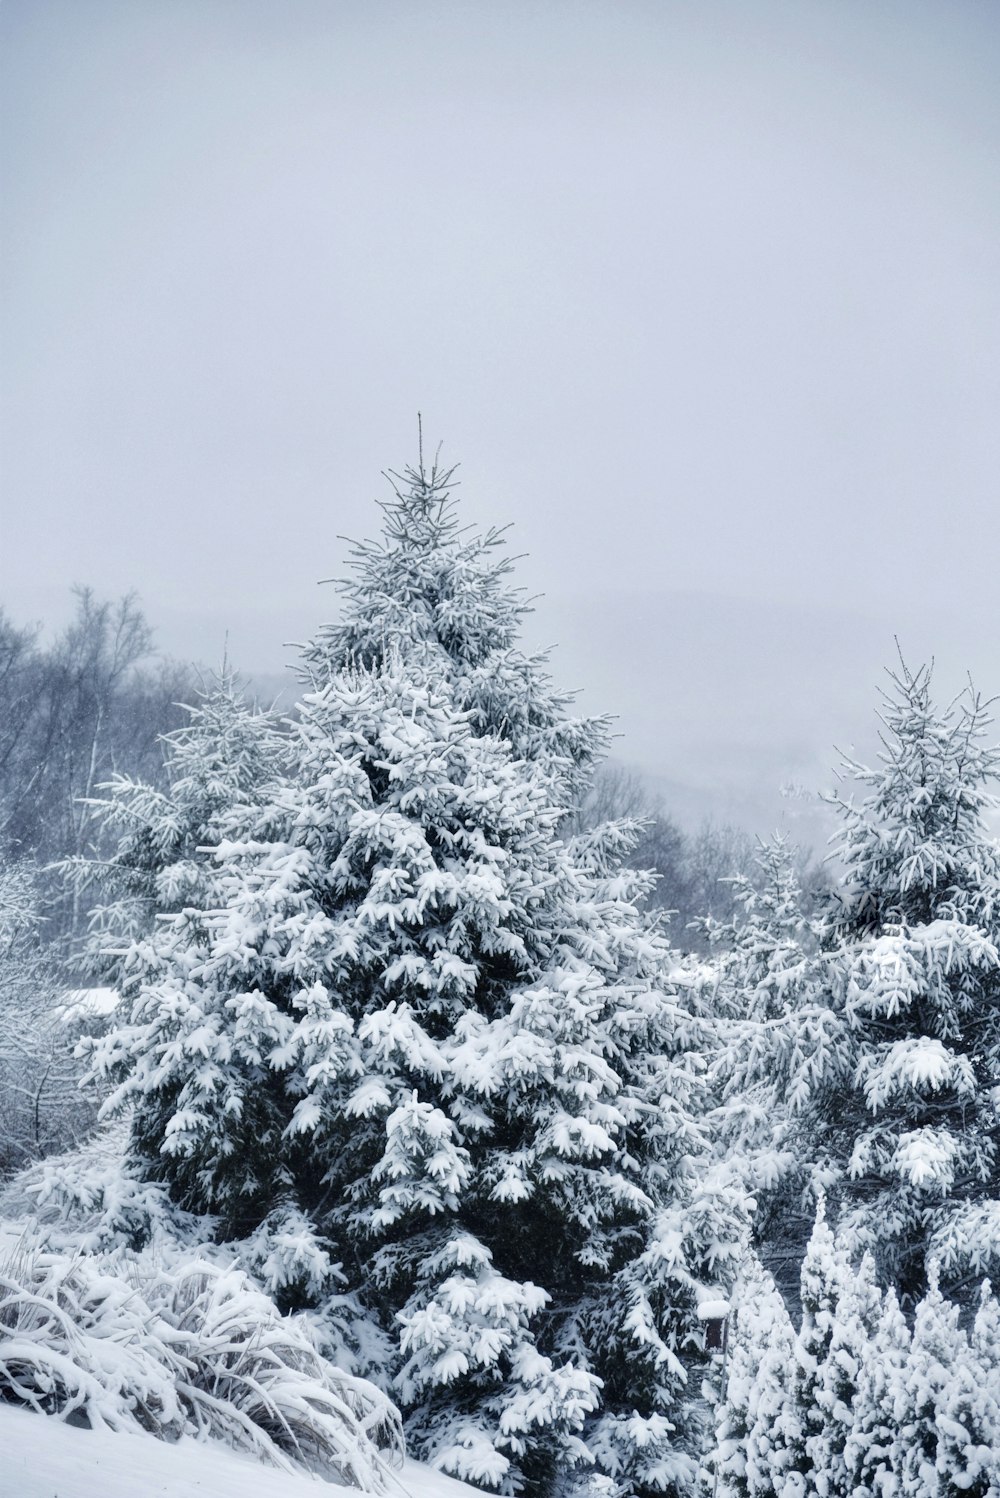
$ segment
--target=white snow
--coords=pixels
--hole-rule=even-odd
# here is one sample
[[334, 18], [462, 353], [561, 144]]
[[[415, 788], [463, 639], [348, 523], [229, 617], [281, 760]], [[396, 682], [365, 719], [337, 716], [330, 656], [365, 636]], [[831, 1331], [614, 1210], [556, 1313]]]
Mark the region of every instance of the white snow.
[[926, 1127], [902, 1133], [892, 1158], [892, 1164], [899, 1175], [918, 1188], [930, 1186], [945, 1191], [951, 1187], [954, 1178], [957, 1160], [960, 1153], [959, 1141], [948, 1131]]
[[70, 990], [66, 993], [64, 1003], [61, 1008], [63, 1022], [69, 1026], [81, 1020], [108, 1017], [117, 1007], [119, 995], [115, 989], [108, 987], [92, 987]]
[[697, 1315], [700, 1320], [723, 1320], [729, 1315], [730, 1307], [729, 1301], [721, 1296], [716, 1298], [701, 1300], [697, 1307]]
[[[201, 1498], [317, 1498], [334, 1486], [306, 1474], [289, 1474], [258, 1463], [219, 1444], [185, 1439], [171, 1444], [146, 1435], [81, 1429], [22, 1409], [0, 1406], [0, 1498]], [[483, 1498], [480, 1491], [412, 1461], [405, 1464], [401, 1472], [387, 1476], [387, 1498]], [[354, 1490], [344, 1489], [345, 1498]]]

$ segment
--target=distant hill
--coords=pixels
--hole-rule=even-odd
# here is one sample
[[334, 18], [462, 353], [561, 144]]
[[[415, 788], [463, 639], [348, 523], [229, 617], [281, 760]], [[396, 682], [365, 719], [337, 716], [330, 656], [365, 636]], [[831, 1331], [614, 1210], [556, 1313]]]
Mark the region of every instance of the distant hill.
[[[524, 624], [527, 649], [553, 644], [550, 669], [557, 685], [579, 689], [579, 711], [616, 713], [618, 735], [611, 749], [616, 760], [642, 771], [679, 824], [691, 830], [706, 820], [734, 823], [764, 837], [779, 829], [821, 853], [834, 821], [818, 794], [833, 789], [840, 750], [868, 760], [878, 751], [876, 709], [886, 667], [895, 664], [896, 632], [912, 665], [938, 651], [937, 687], [941, 698], [961, 689], [968, 669], [987, 693], [1000, 687], [1000, 665], [992, 663], [992, 632], [981, 623], [924, 608], [918, 598], [908, 619], [888, 619], [874, 600], [869, 610], [791, 604], [769, 599], [704, 593], [607, 591], [586, 594], [565, 589], [540, 598]], [[290, 710], [298, 694], [294, 648], [275, 646], [258, 654], [259, 670], [239, 662], [259, 701]], [[244, 639], [264, 640], [261, 620]], [[328, 597], [317, 619], [336, 615]]]

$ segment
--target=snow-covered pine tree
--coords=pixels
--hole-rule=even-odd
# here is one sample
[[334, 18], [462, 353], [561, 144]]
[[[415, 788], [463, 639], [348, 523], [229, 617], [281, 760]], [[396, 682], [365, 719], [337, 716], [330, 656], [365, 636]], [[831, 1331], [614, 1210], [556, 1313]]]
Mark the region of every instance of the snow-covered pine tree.
[[742, 1291], [736, 1322], [728, 1396], [720, 1411], [717, 1461], [721, 1493], [740, 1498], [960, 1498], [995, 1498], [1000, 1488], [1000, 1307], [984, 1283], [971, 1338], [960, 1324], [960, 1308], [941, 1295], [932, 1263], [929, 1292], [916, 1306], [913, 1330], [909, 1331], [893, 1289], [880, 1293], [869, 1256], [854, 1266], [820, 1214], [802, 1266], [802, 1319], [794, 1338], [772, 1281], [758, 1278]]
[[796, 1104], [800, 1101], [803, 1059], [824, 1055], [829, 1041], [830, 1015], [813, 1001], [818, 946], [812, 921], [806, 916], [794, 851], [784, 838], [776, 837], [759, 848], [752, 874], [733, 878], [736, 910], [732, 921], [702, 923], [711, 951], [697, 987], [703, 1008], [714, 1020], [718, 1037], [709, 1075], [717, 1098], [712, 1124], [720, 1154], [728, 1159], [758, 1203], [753, 1226], [758, 1251], [790, 1308], [797, 1308], [802, 1258], [814, 1224], [816, 1202], [809, 1157], [803, 1154], [796, 1137]]
[[[769, 1276], [749, 1289], [737, 1317], [733, 1364], [728, 1398], [721, 1413], [719, 1448], [716, 1455], [723, 1492], [753, 1498], [846, 1498], [852, 1493], [843, 1464], [844, 1437], [851, 1427], [854, 1390], [866, 1339], [858, 1302], [851, 1309], [853, 1275], [827, 1224], [821, 1201], [801, 1270], [801, 1324], [794, 1336], [773, 1280]], [[864, 1302], [878, 1304], [878, 1293], [870, 1278], [870, 1265]]]
[[928, 1258], [939, 1260], [942, 1283], [962, 1296], [1000, 1256], [1000, 957], [1000, 851], [983, 824], [1000, 764], [999, 752], [985, 741], [991, 721], [987, 705], [971, 690], [942, 712], [931, 702], [931, 671], [901, 667], [886, 698], [884, 748], [878, 768], [849, 767], [870, 794], [860, 803], [838, 800], [844, 824], [839, 848], [846, 869], [825, 923], [830, 1005], [843, 1021], [851, 1068], [815, 1088], [808, 1107], [816, 1155], [839, 1168], [840, 1229], [853, 1253], [869, 1250], [875, 1254], [882, 1282], [896, 1286], [905, 1304], [924, 1292]]
[[705, 1356], [696, 1300], [729, 1278], [744, 1226], [746, 1199], [712, 1160], [703, 1112], [705, 1026], [685, 1011], [668, 985], [672, 954], [631, 903], [644, 878], [623, 867], [627, 828], [565, 837], [573, 803], [606, 741], [606, 722], [573, 719], [537, 660], [517, 648], [521, 604], [495, 533], [473, 537], [459, 529], [447, 474], [421, 466], [398, 481], [382, 541], [359, 548], [342, 623], [323, 631], [304, 656], [309, 688], [267, 793], [238, 799], [222, 819], [204, 883], [132, 946], [122, 963], [133, 993], [131, 1019], [103, 1048], [103, 1065], [118, 1083], [112, 1106], [131, 1110], [133, 1162], [189, 1209], [216, 1215], [220, 1234], [284, 1245], [270, 1257], [289, 1294], [323, 1291], [324, 1266], [398, 1340], [395, 1374], [413, 1448], [461, 1476], [494, 1488], [548, 1492], [574, 1464], [594, 1462], [622, 1494], [680, 1493], [694, 1481], [705, 1434], [696, 1373]]
[[[772, 1245], [795, 1240], [802, 1192], [824, 1187], [839, 1236], [854, 1260], [871, 1251], [881, 1286], [894, 1286], [909, 1311], [926, 1289], [926, 1262], [935, 1256], [948, 1293], [966, 1298], [1000, 1255], [1000, 957], [1000, 852], [984, 824], [1000, 759], [987, 743], [988, 707], [971, 691], [943, 711], [934, 708], [928, 669], [911, 673], [903, 665], [885, 699], [883, 750], [875, 770], [849, 763], [848, 770], [869, 793], [860, 803], [840, 797], [842, 877], [816, 927], [818, 951], [804, 942], [800, 962], [782, 958], [779, 993], [772, 977], [762, 982], [748, 970], [745, 1003], [758, 1017], [732, 1024], [721, 1062], [734, 1103], [748, 1098], [778, 1122], [776, 1160], [796, 1158], [801, 1179], [796, 1184], [780, 1170], [760, 1188], [767, 1238], [761, 1254], [768, 1263]], [[777, 1012], [761, 1007], [758, 994], [778, 994]]]

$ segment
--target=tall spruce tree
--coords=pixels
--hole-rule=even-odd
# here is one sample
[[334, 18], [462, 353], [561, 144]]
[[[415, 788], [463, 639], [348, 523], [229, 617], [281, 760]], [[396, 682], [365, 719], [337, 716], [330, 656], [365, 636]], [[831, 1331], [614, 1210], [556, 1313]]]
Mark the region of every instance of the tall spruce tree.
[[550, 1492], [572, 1467], [594, 1464], [622, 1495], [690, 1491], [707, 1431], [696, 1368], [706, 1359], [696, 1302], [729, 1278], [743, 1231], [747, 1200], [713, 1161], [704, 1115], [705, 1024], [684, 1010], [669, 983], [672, 953], [633, 904], [647, 880], [624, 866], [631, 831], [618, 825], [570, 838], [570, 812], [606, 742], [607, 722], [573, 718], [537, 659], [518, 649], [521, 603], [497, 532], [471, 536], [459, 528], [449, 474], [421, 465], [398, 479], [381, 541], [359, 547], [340, 623], [322, 631], [305, 653], [306, 691], [279, 765], [218, 817], [216, 837], [181, 908], [169, 904], [121, 961], [132, 1012], [100, 1053], [116, 1087], [111, 1107], [131, 1112], [132, 1168], [167, 1186], [181, 1207], [214, 1216], [220, 1236], [279, 1240], [287, 1304], [346, 1289], [395, 1342], [394, 1382], [413, 1448], [455, 1474], [504, 1491]]

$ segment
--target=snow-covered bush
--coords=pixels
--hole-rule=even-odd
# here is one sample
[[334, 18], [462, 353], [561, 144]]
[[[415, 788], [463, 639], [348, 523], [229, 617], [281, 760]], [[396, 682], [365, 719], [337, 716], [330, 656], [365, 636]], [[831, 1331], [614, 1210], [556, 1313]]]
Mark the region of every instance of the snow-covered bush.
[[941, 1295], [932, 1266], [930, 1290], [917, 1304], [912, 1330], [903, 1318], [894, 1291], [879, 1292], [870, 1258], [854, 1264], [820, 1214], [802, 1267], [802, 1321], [794, 1337], [772, 1283], [755, 1277], [739, 1290], [727, 1395], [719, 1410], [715, 1460], [721, 1492], [729, 1498], [969, 1498], [998, 1498], [1000, 1483], [1000, 1306], [984, 1283], [971, 1337], [960, 1323], [960, 1308]]
[[123, 1121], [117, 1120], [100, 1126], [93, 1137], [81, 1147], [35, 1165], [16, 1176], [4, 1192], [0, 1204], [8, 1217], [29, 1216], [46, 1229], [46, 1239], [86, 1254], [98, 1254], [122, 1248], [137, 1252], [149, 1245], [169, 1251], [177, 1247], [200, 1247], [212, 1241], [213, 1221], [179, 1209], [163, 1184], [143, 1180], [128, 1157], [128, 1130]]
[[783, 1301], [771, 1276], [750, 1257], [737, 1289], [728, 1337], [725, 1395], [717, 1407], [717, 1444], [713, 1465], [717, 1469], [719, 1491], [727, 1498], [763, 1498], [780, 1493], [804, 1438], [799, 1414], [788, 1394], [789, 1371], [794, 1363], [795, 1334]]
[[52, 1253], [20, 1246], [0, 1268], [0, 1397], [57, 1417], [120, 1431], [138, 1426], [169, 1441], [183, 1434], [217, 1438], [279, 1466], [299, 1465], [368, 1491], [382, 1491], [387, 1462], [402, 1456], [402, 1439], [396, 1410], [374, 1386], [347, 1376], [321, 1358], [303, 1327], [277, 1313], [272, 1303], [235, 1268], [177, 1254], [98, 1257]]
[[340, 1264], [333, 1263], [309, 1221], [292, 1206], [278, 1207], [250, 1237], [233, 1242], [220, 1241], [216, 1218], [184, 1211], [173, 1201], [165, 1184], [141, 1179], [128, 1155], [128, 1123], [120, 1118], [101, 1125], [84, 1146], [24, 1170], [8, 1182], [0, 1196], [0, 1214], [14, 1220], [31, 1219], [41, 1230], [46, 1243], [74, 1253], [103, 1254], [124, 1248], [138, 1252], [147, 1246], [170, 1254], [181, 1248], [242, 1269], [282, 1312], [306, 1301], [295, 1317], [322, 1356], [344, 1373], [368, 1380], [389, 1393], [395, 1343], [375, 1324], [356, 1290], [349, 1290]]

